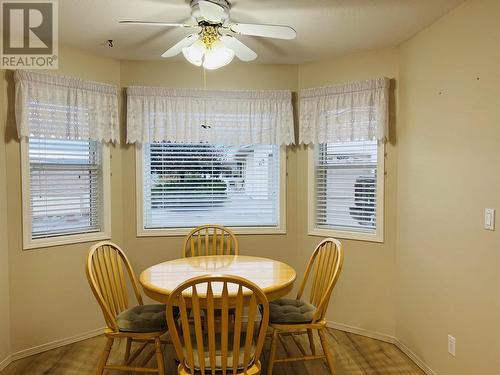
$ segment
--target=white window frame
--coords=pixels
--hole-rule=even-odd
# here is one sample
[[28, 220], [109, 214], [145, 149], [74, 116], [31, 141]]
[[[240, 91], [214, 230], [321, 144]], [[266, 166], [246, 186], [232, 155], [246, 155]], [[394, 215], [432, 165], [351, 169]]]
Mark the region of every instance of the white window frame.
[[52, 237], [32, 239], [32, 220], [30, 196], [30, 171], [29, 148], [29, 141], [25, 138], [20, 140], [21, 158], [22, 199], [23, 233], [23, 250], [71, 244], [111, 239], [111, 197], [110, 190], [111, 184], [110, 173], [110, 150], [108, 145], [101, 143], [102, 151], [102, 181], [103, 185], [102, 208], [102, 231], [96, 232], [64, 235]]
[[[135, 148], [136, 166], [136, 203], [137, 237], [144, 237], [171, 236], [186, 236], [194, 227], [146, 229], [144, 227], [144, 203], [143, 188], [144, 184], [143, 163], [143, 150], [142, 145], [136, 144]], [[235, 227], [227, 226], [236, 234], [247, 234], [251, 235], [258, 234], [286, 234], [286, 213], [287, 191], [286, 187], [287, 177], [287, 152], [285, 146], [280, 146], [280, 176], [279, 209], [278, 226], [274, 227]], [[216, 223], [206, 223], [209, 224], [218, 224]]]
[[308, 234], [312, 236], [331, 237], [364, 241], [377, 242], [384, 243], [384, 202], [385, 162], [385, 143], [379, 142], [377, 146], [377, 204], [376, 213], [377, 221], [375, 233], [368, 233], [353, 231], [319, 228], [316, 225], [316, 180], [315, 176], [316, 170], [315, 161], [316, 149], [314, 145], [307, 146], [308, 160]]

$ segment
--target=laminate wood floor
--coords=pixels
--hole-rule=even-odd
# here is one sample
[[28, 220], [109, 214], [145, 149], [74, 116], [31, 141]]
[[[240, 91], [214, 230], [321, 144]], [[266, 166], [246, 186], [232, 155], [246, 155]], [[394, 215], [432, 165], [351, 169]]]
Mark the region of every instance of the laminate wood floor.
[[[411, 360], [394, 345], [365, 337], [336, 330], [329, 329], [328, 341], [334, 353], [337, 375], [386, 374], [397, 374], [420, 375], [424, 374]], [[105, 344], [105, 339], [103, 335], [93, 338], [52, 350], [16, 361], [0, 372], [0, 375], [76, 375], [95, 374], [97, 363]], [[326, 362], [322, 360], [304, 362], [282, 363], [276, 364], [273, 373], [277, 375], [298, 375], [307, 374], [316, 375], [329, 374]], [[278, 345], [277, 358], [288, 355], [298, 355], [303, 351], [309, 352], [309, 344], [306, 335], [285, 336], [282, 344]], [[166, 346], [165, 357], [166, 374], [177, 374], [173, 356], [173, 348], [170, 344]], [[125, 341], [115, 340], [111, 356], [111, 360], [117, 363], [123, 358]], [[268, 338], [262, 359], [265, 370], [267, 362], [267, 355], [270, 342]], [[105, 371], [105, 375], [126, 375], [129, 373]], [[315, 332], [316, 347], [321, 348], [318, 336]], [[149, 361], [149, 366], [155, 366], [154, 359]]]

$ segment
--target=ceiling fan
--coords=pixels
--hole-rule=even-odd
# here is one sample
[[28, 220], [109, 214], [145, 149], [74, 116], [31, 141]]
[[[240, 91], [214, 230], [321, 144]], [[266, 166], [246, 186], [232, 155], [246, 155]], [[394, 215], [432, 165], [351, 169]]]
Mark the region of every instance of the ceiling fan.
[[257, 58], [257, 53], [237, 39], [234, 35], [246, 35], [290, 40], [296, 37], [296, 31], [291, 26], [242, 23], [234, 23], [230, 21], [230, 11], [231, 5], [228, 0], [190, 0], [191, 15], [197, 24], [191, 24], [176, 22], [139, 21], [125, 20], [119, 22], [123, 24], [146, 25], [169, 27], [177, 27], [194, 29], [193, 32], [164, 52], [161, 56], [166, 58], [175, 56], [182, 52], [185, 58], [191, 63], [197, 66], [202, 66], [206, 69], [217, 69], [230, 63], [235, 56], [244, 61], [251, 61]]

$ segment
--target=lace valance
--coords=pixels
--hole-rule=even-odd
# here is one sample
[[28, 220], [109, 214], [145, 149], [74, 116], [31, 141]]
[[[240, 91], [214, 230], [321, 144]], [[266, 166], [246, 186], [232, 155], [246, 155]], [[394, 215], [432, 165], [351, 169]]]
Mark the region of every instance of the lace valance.
[[274, 144], [287, 145], [294, 142], [292, 99], [290, 91], [229, 91], [190, 89], [176, 89], [145, 87], [128, 87], [127, 92], [127, 143], [155, 142], [204, 143], [235, 145], [240, 144]]
[[68, 77], [37, 73], [17, 69], [15, 73], [15, 89], [16, 93], [15, 110], [18, 133], [19, 137], [53, 138], [57, 139], [78, 140], [89, 139], [107, 142], [119, 142], [118, 90], [116, 86]]
[[300, 129], [299, 134], [300, 143], [306, 144], [369, 140], [386, 141], [388, 134], [388, 128], [389, 116], [388, 112], [389, 104], [389, 92], [390, 82], [388, 78], [379, 78], [377, 79], [327, 87], [301, 90], [299, 94], [299, 125]]

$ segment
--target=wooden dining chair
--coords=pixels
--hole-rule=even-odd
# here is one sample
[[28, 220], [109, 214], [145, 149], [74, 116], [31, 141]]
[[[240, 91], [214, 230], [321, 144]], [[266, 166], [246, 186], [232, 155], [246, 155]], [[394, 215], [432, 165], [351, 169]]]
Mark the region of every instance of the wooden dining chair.
[[[205, 275], [188, 280], [176, 288], [171, 294], [167, 302], [167, 321], [172, 341], [179, 361], [178, 374], [182, 375], [198, 373], [209, 373], [213, 374], [217, 372], [249, 375], [260, 374], [261, 370], [260, 358], [268, 325], [269, 313], [269, 305], [266, 295], [257, 285], [241, 277], [225, 275]], [[236, 312], [234, 322], [230, 320], [230, 308]], [[176, 306], [180, 309], [179, 319], [175, 319]], [[259, 304], [261, 307], [261, 321], [257, 320]], [[195, 324], [189, 324], [192, 316]], [[180, 328], [177, 324], [180, 319]]]
[[[307, 266], [304, 278], [299, 289], [296, 299], [280, 299], [270, 303], [270, 326], [272, 330], [272, 337], [267, 374], [272, 375], [273, 367], [275, 362], [286, 362], [302, 360], [312, 360], [326, 358], [331, 374], [335, 374], [333, 359], [326, 337], [327, 333], [325, 317], [331, 295], [338, 279], [343, 265], [343, 251], [342, 244], [336, 239], [329, 238], [320, 242], [314, 251]], [[310, 344], [311, 354], [300, 357], [290, 357], [275, 360], [277, 340], [281, 340], [280, 333], [302, 331], [307, 332]], [[302, 297], [306, 284], [314, 269], [310, 291], [309, 302], [302, 301]], [[313, 337], [313, 330], [317, 330], [323, 350], [323, 354], [316, 353]]]
[[[104, 332], [107, 339], [104, 351], [98, 364], [97, 375], [102, 374], [104, 370], [154, 372], [164, 375], [164, 364], [160, 336], [167, 332], [167, 327], [165, 315], [165, 305], [144, 305], [138, 286], [137, 281], [129, 261], [122, 250], [115, 244], [109, 241], [104, 241], [96, 244], [90, 248], [86, 263], [86, 275], [93, 293], [102, 310], [107, 327]], [[123, 365], [108, 365], [107, 363], [115, 338], [126, 338], [126, 350]], [[142, 367], [133, 366], [132, 364], [143, 351], [149, 342], [155, 345], [153, 349], [142, 363]], [[134, 307], [129, 308], [129, 299], [126, 286], [126, 275], [129, 278], [137, 303]], [[143, 366], [156, 354], [157, 368], [148, 368]], [[132, 342], [141, 342], [140, 346], [130, 355]]]
[[187, 257], [211, 255], [238, 255], [239, 252], [237, 239], [233, 232], [229, 229], [220, 225], [203, 225], [196, 228], [189, 232], [184, 241], [182, 257]]

